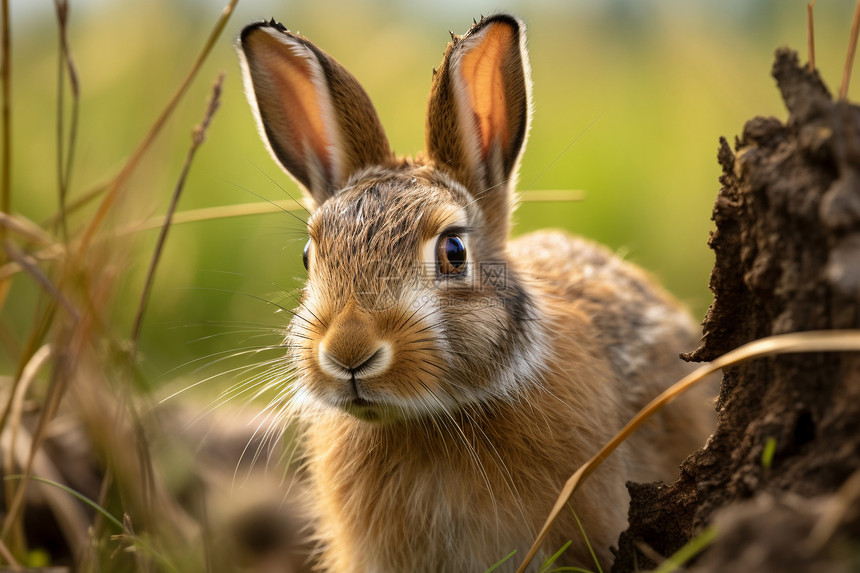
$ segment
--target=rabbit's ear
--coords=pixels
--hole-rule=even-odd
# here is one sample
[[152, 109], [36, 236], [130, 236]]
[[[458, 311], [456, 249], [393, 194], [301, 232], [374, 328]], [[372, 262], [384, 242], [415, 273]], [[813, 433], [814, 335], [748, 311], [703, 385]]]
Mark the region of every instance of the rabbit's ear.
[[452, 36], [440, 68], [435, 72], [428, 108], [426, 135], [428, 155], [440, 166], [447, 169], [477, 197], [491, 228], [498, 228], [503, 241], [507, 234], [512, 200], [511, 195], [519, 159], [526, 139], [531, 111], [531, 90], [528, 57], [525, 46], [525, 25], [511, 15], [499, 14], [479, 21], [462, 37]]
[[307, 40], [289, 32], [281, 25], [272, 21], [250, 24], [241, 33], [239, 45], [247, 97], [256, 115], [260, 129], [274, 157], [309, 194], [318, 205], [336, 193], [353, 173], [365, 167], [390, 161], [392, 156], [387, 139], [369, 97], [354, 77], [333, 59]]

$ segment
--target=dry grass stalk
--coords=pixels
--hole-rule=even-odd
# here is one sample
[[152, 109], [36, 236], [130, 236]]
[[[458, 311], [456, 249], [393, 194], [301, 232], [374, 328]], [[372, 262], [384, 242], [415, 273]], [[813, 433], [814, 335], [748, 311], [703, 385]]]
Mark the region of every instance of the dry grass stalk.
[[839, 93], [839, 99], [844, 100], [847, 98], [848, 90], [858, 39], [858, 35], [860, 35], [860, 0], [858, 0], [855, 9], [849, 39], [849, 43], [843, 73], [842, 81]]
[[599, 452], [568, 479], [536, 540], [517, 572], [523, 573], [539, 550], [556, 518], [565, 507], [578, 487], [611, 453], [643, 424], [672, 400], [711, 374], [729, 366], [750, 360], [767, 356], [790, 353], [833, 352], [860, 351], [860, 331], [812, 331], [767, 337], [744, 345], [697, 369], [662, 393], [644, 408], [608, 443], [601, 448]]
[[[125, 264], [115, 241], [91, 241], [136, 167], [169, 118], [219, 38], [238, 0], [229, 0], [188, 75], [138, 147], [111, 182], [74, 201], [68, 201], [69, 183], [74, 163], [80, 89], [67, 33], [69, 9], [68, 0], [54, 0], [60, 32], [56, 130], [59, 213], [43, 226], [11, 213], [9, 97], [10, 89], [8, 0], [2, 0], [2, 103], [3, 175], [0, 181], [0, 229], [6, 254], [0, 273], [0, 305], [13, 278], [23, 270], [42, 287], [43, 294], [33, 314], [33, 322], [25, 343], [16, 353], [17, 371], [9, 380], [7, 399], [0, 421], [4, 468], [5, 482], [6, 513], [0, 533], [0, 561], [16, 568], [24, 561], [28, 550], [22, 527], [28, 487], [45, 477], [56, 486], [39, 485], [39, 490], [63, 532], [64, 538], [81, 570], [103, 570], [108, 550], [105, 533], [113, 524], [97, 515], [94, 520], [83, 514], [78, 500], [73, 499], [44, 447], [60, 420], [58, 415], [68, 402], [86, 427], [97, 457], [109, 466], [101, 482], [101, 504], [113, 504], [134, 517], [136, 527], [145, 533], [136, 536], [129, 517], [124, 537], [135, 555], [117, 554], [120, 569], [131, 557], [140, 571], [177, 570], [170, 561], [193, 563], [196, 558], [187, 551], [200, 526], [178, 505], [163, 476], [154, 467], [151, 440], [159, 435], [147, 406], [141, 410], [133, 383], [142, 379], [121, 338], [113, 332], [107, 310]], [[65, 219], [71, 210], [106, 192], [97, 213], [79, 236], [69, 236]], [[174, 197], [173, 210], [194, 153], [217, 106], [217, 94], [195, 134], [194, 144]], [[24, 425], [22, 412], [26, 399], [37, 405], [34, 427]], [[71, 94], [70, 107], [63, 99]], [[72, 245], [75, 256], [66, 256]]]
[[196, 76], [224, 29], [236, 5], [239, 0], [231, 0], [223, 11], [187, 76], [143, 139], [120, 171], [107, 188], [107, 193], [90, 223], [85, 230], [82, 235], [78, 250], [79, 255], [85, 254], [96, 232], [100, 227], [111, 206], [146, 152], [159, 134]]
[[[74, 162], [74, 157], [79, 111], [79, 85], [77, 71], [71, 53], [68, 40], [68, 28], [69, 6], [67, 0], [54, 0], [59, 28], [59, 50], [57, 104], [57, 170], [59, 197], [59, 222], [64, 240], [68, 240], [68, 231], [66, 217], [66, 205], [72, 167]], [[64, 135], [64, 98], [65, 90], [64, 86], [66, 76], [68, 76], [72, 102], [68, 139]]]
[[132, 356], [134, 354], [151, 288], [154, 277], [181, 194], [192, 162], [197, 150], [205, 139], [206, 131], [215, 113], [220, 105], [220, 100], [224, 78], [223, 71], [213, 85], [211, 96], [202, 122], [193, 129], [192, 138], [192, 144], [188, 152], [161, 228], [156, 244], [154, 253], [146, 276], [139, 306], [135, 318], [131, 334]]
[[[305, 208], [300, 201], [290, 199], [284, 200], [245, 203], [195, 209], [176, 212], [171, 220], [173, 225], [254, 215], [269, 214], [281, 212], [306, 212]], [[523, 193], [520, 199], [521, 203], [538, 202], [568, 202], [584, 200], [585, 191], [572, 190], [534, 190]], [[164, 218], [159, 216], [130, 224], [124, 232], [129, 233], [144, 231], [159, 228], [164, 224]], [[2, 278], [2, 271], [0, 271], [0, 278]]]
[[807, 6], [807, 34], [808, 56], [808, 64], [810, 72], [815, 70], [815, 52], [814, 29], [814, 7], [816, 0], [812, 0]]
[[0, 40], [0, 74], [2, 74], [2, 103], [0, 103], [0, 117], [2, 117], [2, 141], [3, 149], [2, 162], [0, 162], [0, 210], [6, 213], [10, 213], [11, 203], [11, 39], [9, 9], [9, 0], [1, 0], [0, 5], [2, 12], [2, 40]]
[[[11, 212], [11, 56], [11, 38], [9, 8], [9, 0], [0, 0], [0, 139], [2, 139], [2, 156], [0, 156], [0, 211], [7, 214]], [[3, 279], [0, 283], [0, 309], [4, 304], [10, 288], [10, 282]], [[0, 242], [5, 242], [7, 234], [4, 226], [0, 230]]]

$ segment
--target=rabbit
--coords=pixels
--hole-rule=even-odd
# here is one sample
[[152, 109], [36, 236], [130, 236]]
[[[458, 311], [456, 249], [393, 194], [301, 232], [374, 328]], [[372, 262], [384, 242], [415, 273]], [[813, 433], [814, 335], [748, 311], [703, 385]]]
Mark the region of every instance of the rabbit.
[[[297, 426], [313, 516], [318, 569], [333, 572], [482, 572], [515, 551], [526, 554], [566, 479], [616, 433], [640, 407], [690, 370], [677, 355], [696, 344], [696, 329], [688, 312], [641, 270], [593, 242], [558, 231], [542, 231], [510, 240], [515, 182], [532, 115], [531, 84], [524, 22], [512, 15], [498, 14], [478, 20], [463, 37], [452, 34], [440, 67], [434, 71], [426, 121], [426, 153], [409, 159], [393, 154], [369, 96], [349, 72], [314, 44], [275, 21], [252, 23], [241, 31], [238, 46], [246, 93], [264, 141], [274, 158], [302, 189], [308, 208], [308, 241], [303, 254], [308, 279], [286, 332], [286, 360], [293, 375], [282, 384], [289, 397], [281, 415]], [[706, 399], [681, 398], [607, 461], [582, 487], [559, 519], [539, 555], [546, 557], [573, 540], [558, 562], [594, 567], [589, 544], [604, 568], [612, 562], [610, 548], [626, 525], [627, 481], [672, 480], [682, 459], [705, 442], [711, 422]], [[516, 558], [507, 560], [498, 570], [513, 570]]]

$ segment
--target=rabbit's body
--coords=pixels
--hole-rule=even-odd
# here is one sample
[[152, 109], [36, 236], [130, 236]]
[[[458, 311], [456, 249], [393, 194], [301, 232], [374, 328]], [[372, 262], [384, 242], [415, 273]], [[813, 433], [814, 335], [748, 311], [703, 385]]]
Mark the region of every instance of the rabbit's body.
[[[646, 402], [687, 371], [676, 355], [694, 344], [690, 318], [641, 272], [594, 244], [556, 232], [537, 233], [508, 242], [513, 183], [529, 120], [529, 81], [522, 23], [502, 14], [477, 23], [466, 36], [454, 38], [435, 77], [428, 111], [427, 156], [410, 161], [393, 158], [368, 98], [351, 75], [312, 44], [273, 23], [248, 26], [241, 37], [249, 95], [273, 154], [305, 189], [314, 204], [305, 256], [309, 280], [286, 337], [296, 378], [287, 414], [300, 425], [322, 567], [329, 572], [481, 572], [515, 549], [522, 555], [529, 547], [565, 481]], [[573, 497], [573, 507], [604, 566], [626, 519], [626, 480], [671, 479], [679, 461], [704, 439], [708, 420], [703, 403], [670, 410], [601, 467]], [[589, 566], [591, 559], [572, 512], [564, 512], [543, 550], [549, 553], [574, 540], [560, 562]]]
[[[648, 282], [641, 272], [594, 244], [560, 233], [540, 232], [510, 243], [509, 257], [525, 262], [519, 270], [527, 280], [528, 295], [539, 307], [547, 309], [531, 318], [542, 327], [533, 336], [546, 345], [544, 361], [531, 363], [532, 375], [519, 381], [520, 389], [509, 399], [493, 399], [429, 421], [375, 425], [337, 411], [317, 412], [305, 436], [310, 475], [320, 516], [317, 533], [324, 545], [326, 571], [481, 572], [516, 548], [520, 557], [528, 550], [566, 479], [618, 431], [647, 401], [690, 370], [677, 359], [676, 349], [693, 345], [691, 320]], [[672, 480], [681, 459], [700, 445], [705, 431], [702, 403], [675, 409], [647, 427], [582, 486], [572, 505], [604, 567], [612, 561], [608, 549], [626, 523], [627, 499], [625, 481]], [[575, 542], [560, 561], [588, 567], [592, 562], [572, 512], [562, 513], [544, 550], [551, 552], [571, 539]], [[650, 342], [633, 336], [633, 328], [650, 335]], [[643, 363], [653, 365], [658, 375], [649, 378]], [[478, 353], [493, 353], [492, 340]]]

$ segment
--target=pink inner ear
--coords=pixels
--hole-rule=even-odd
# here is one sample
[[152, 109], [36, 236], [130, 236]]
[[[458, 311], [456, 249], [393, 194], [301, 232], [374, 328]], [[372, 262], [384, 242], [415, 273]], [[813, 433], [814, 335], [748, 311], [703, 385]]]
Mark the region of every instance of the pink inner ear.
[[258, 62], [268, 75], [275, 93], [272, 98], [262, 98], [258, 101], [261, 111], [268, 121], [278, 124], [277, 135], [281, 144], [306, 165], [313, 159], [319, 161], [327, 173], [331, 174], [331, 145], [324, 120], [326, 112], [321, 105], [322, 97], [314, 77], [318, 72], [313, 66], [311, 59], [300, 52], [301, 46], [289, 46], [267, 34], [256, 34], [253, 40], [259, 43], [254, 52]]
[[505, 57], [515, 39], [511, 27], [503, 24], [492, 24], [484, 33], [480, 43], [462, 57], [460, 70], [467, 89], [472, 109], [477, 119], [483, 156], [487, 155], [493, 141], [497, 140], [505, 150], [510, 140], [510, 130], [503, 75], [503, 69]]

